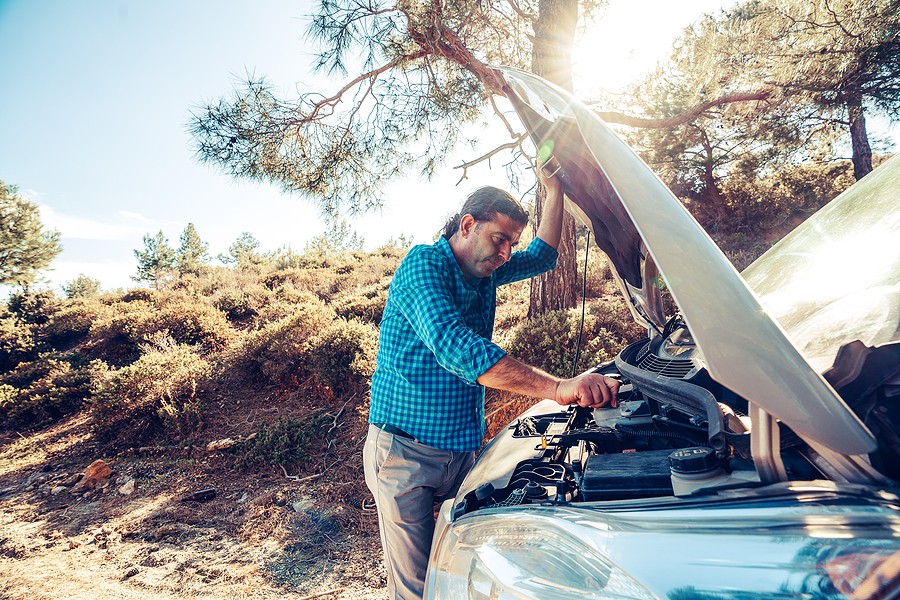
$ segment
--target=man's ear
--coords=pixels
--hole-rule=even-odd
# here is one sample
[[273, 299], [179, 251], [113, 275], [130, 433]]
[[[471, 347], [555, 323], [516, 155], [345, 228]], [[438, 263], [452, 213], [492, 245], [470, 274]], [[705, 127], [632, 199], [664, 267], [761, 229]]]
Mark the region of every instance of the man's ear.
[[470, 233], [474, 230], [476, 223], [477, 223], [475, 219], [472, 215], [467, 213], [461, 217], [459, 227], [459, 231], [460, 235], [464, 238], [468, 237]]

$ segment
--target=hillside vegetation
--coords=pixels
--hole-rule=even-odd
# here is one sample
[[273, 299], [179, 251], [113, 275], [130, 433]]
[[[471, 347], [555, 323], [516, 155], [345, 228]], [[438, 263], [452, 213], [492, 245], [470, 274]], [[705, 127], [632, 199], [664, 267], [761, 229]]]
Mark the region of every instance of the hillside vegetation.
[[[223, 597], [222, 585], [252, 597], [315, 593], [333, 588], [346, 597], [380, 597], [384, 584], [375, 514], [362, 478], [361, 448], [366, 428], [369, 378], [374, 368], [378, 328], [390, 280], [406, 250], [388, 247], [372, 253], [308, 254], [290, 264], [268, 261], [230, 268], [204, 268], [200, 274], [177, 277], [158, 288], [102, 293], [93, 290], [64, 299], [49, 291], [21, 291], [11, 295], [0, 315], [0, 499], [6, 514], [0, 526], [0, 556], [35, 565], [63, 550], [91, 564], [99, 559], [112, 567], [111, 580], [143, 597], [203, 596], [206, 585], [216, 586], [209, 597]], [[528, 281], [500, 289], [495, 339], [516, 356], [563, 376], [570, 372], [581, 311], [559, 311], [527, 323]], [[615, 299], [609, 268], [597, 252], [589, 265], [585, 330], [578, 370], [610, 357], [627, 340], [641, 335], [621, 301]], [[490, 392], [487, 410], [493, 431], [532, 400]], [[80, 475], [98, 458], [113, 472], [94, 486], [79, 486]], [[7, 597], [22, 597], [38, 583], [20, 574], [0, 584]], [[83, 565], [56, 581], [94, 587], [98, 573]], [[60, 565], [44, 565], [50, 582]]]

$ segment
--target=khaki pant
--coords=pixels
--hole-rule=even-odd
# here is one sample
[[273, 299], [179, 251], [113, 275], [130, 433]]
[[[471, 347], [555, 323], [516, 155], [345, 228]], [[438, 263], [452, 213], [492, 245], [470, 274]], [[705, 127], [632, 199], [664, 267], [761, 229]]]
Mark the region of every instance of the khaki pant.
[[433, 448], [417, 441], [388, 433], [370, 424], [363, 454], [365, 480], [376, 501], [390, 599], [419, 600], [423, 596], [427, 563], [434, 530], [434, 507], [455, 495], [474, 461], [474, 453], [445, 451]]

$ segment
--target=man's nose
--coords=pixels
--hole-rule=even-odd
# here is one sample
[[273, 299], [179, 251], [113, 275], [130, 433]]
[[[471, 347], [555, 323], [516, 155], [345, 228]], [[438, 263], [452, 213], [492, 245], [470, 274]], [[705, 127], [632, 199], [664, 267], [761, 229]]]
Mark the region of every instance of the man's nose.
[[509, 260], [511, 255], [512, 250], [512, 246], [509, 242], [505, 242], [501, 245], [498, 253], [501, 259], [505, 262]]

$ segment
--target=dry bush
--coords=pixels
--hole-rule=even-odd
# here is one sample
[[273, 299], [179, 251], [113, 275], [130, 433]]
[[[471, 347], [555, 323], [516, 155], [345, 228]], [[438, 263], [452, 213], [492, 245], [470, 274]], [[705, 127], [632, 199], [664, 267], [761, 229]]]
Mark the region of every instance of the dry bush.
[[329, 326], [336, 317], [336, 313], [321, 300], [309, 293], [305, 293], [302, 302], [291, 304], [291, 315], [269, 324], [260, 329], [245, 333], [239, 344], [229, 352], [223, 364], [225, 377], [246, 376], [259, 376], [274, 383], [287, 383], [310, 374], [305, 359], [309, 350], [310, 340]]
[[850, 160], [821, 164], [814, 163], [790, 165], [776, 172], [762, 176], [758, 176], [754, 165], [740, 165], [721, 183], [721, 191], [727, 203], [718, 210], [699, 202], [686, 202], [687, 206], [702, 225], [715, 237], [721, 234], [743, 233], [760, 235], [772, 230], [780, 230], [797, 224], [850, 186], [854, 181]]
[[263, 280], [263, 284], [270, 289], [275, 289], [290, 284], [293, 288], [313, 292], [322, 300], [329, 300], [337, 287], [337, 281], [342, 277], [331, 268], [305, 268], [303, 269], [289, 269], [268, 274]]
[[355, 318], [359, 320], [375, 324], [380, 323], [384, 310], [391, 279], [387, 277], [374, 284], [367, 285], [339, 297], [334, 303], [334, 307], [338, 315], [346, 319]]
[[272, 323], [292, 316], [297, 309], [297, 305], [312, 304], [319, 306], [325, 306], [325, 304], [317, 295], [310, 291], [296, 288], [291, 283], [286, 283], [272, 290], [272, 296], [250, 325], [254, 328], [262, 328]]
[[323, 331], [310, 341], [307, 359], [308, 368], [316, 375], [319, 382], [330, 387], [338, 394], [354, 391], [367, 385], [374, 370], [378, 343], [378, 330], [372, 324], [338, 318]]
[[[585, 283], [585, 290], [584, 295], [588, 298], [601, 298], [611, 293], [615, 286], [609, 260], [606, 254], [601, 251], [598, 247], [593, 246], [590, 251], [588, 260], [587, 277]], [[579, 286], [584, 281], [583, 277], [583, 260], [579, 260], [578, 270], [579, 268]]]
[[171, 294], [165, 296], [160, 303], [160, 310], [157, 314], [157, 318], [148, 323], [150, 329], [144, 332], [144, 337], [166, 330], [178, 344], [199, 345], [213, 351], [222, 350], [235, 335], [224, 313], [192, 296], [185, 294]]
[[143, 299], [138, 299], [113, 305], [107, 313], [99, 315], [90, 330], [90, 337], [84, 350], [92, 357], [101, 358], [114, 365], [125, 365], [137, 359], [140, 354], [140, 346], [161, 332], [167, 332], [178, 343], [198, 346], [205, 351], [218, 351], [224, 349], [234, 335], [234, 331], [223, 313], [197, 298], [184, 293], [160, 293], [153, 303]]
[[208, 379], [212, 371], [210, 363], [197, 354], [191, 347], [179, 343], [164, 334], [157, 334], [150, 343], [142, 348], [143, 354], [136, 362], [118, 369], [97, 368], [92, 372], [93, 406], [92, 411], [96, 430], [103, 437], [114, 437], [138, 433], [133, 439], [139, 440], [158, 430], [177, 436], [196, 429], [201, 421], [201, 405], [198, 395], [198, 387]]
[[111, 310], [109, 306], [94, 299], [77, 299], [66, 303], [58, 311], [54, 313], [40, 331], [43, 342], [55, 349], [63, 349], [84, 339], [89, 334], [92, 324], [103, 316], [108, 316]]
[[646, 336], [646, 330], [640, 325], [636, 323], [628, 305], [621, 295], [617, 294], [600, 299], [591, 303], [588, 307], [588, 312], [596, 321], [596, 327], [605, 329], [624, 342], [629, 343]]
[[256, 318], [269, 302], [272, 295], [271, 291], [258, 284], [249, 288], [238, 289], [232, 288], [220, 290], [211, 297], [211, 302], [214, 307], [224, 313], [228, 320], [234, 323], [245, 323]]
[[124, 365], [136, 360], [140, 353], [139, 345], [144, 341], [144, 325], [150, 321], [157, 310], [156, 306], [145, 300], [135, 299], [110, 305], [111, 310], [98, 316], [90, 326], [89, 337], [85, 344], [84, 350], [91, 358], [100, 358], [113, 365]]

